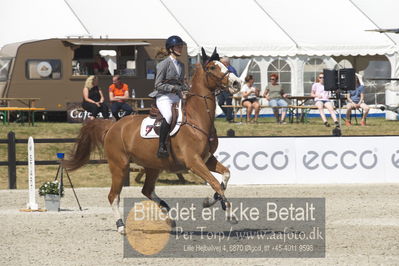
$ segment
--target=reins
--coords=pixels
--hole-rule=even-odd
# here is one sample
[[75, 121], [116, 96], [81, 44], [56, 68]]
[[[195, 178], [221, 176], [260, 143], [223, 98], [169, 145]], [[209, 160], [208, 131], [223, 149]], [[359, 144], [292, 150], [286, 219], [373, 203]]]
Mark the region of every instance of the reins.
[[[211, 111], [209, 107], [207, 99], [208, 100], [209, 99], [213, 101], [216, 94], [216, 92], [211, 92], [210, 94], [206, 95], [201, 95], [193, 93], [187, 92], [186, 95], [188, 97], [194, 96], [202, 98], [205, 102], [206, 108], [207, 114], [208, 112], [209, 119], [211, 122], [211, 128], [214, 127], [214, 124], [212, 120], [211, 113], [210, 114]], [[187, 125], [201, 132], [202, 133], [207, 137], [209, 142], [213, 141], [213, 138], [209, 136], [209, 135], [206, 131], [192, 123], [188, 122], [187, 117], [186, 109], [185, 107], [187, 106], [184, 106], [183, 111], [184, 115], [184, 119], [182, 123], [181, 122], [181, 126], [186, 125]]]
[[[204, 99], [206, 108], [211, 125], [210, 131], [210, 133], [213, 127], [214, 129], [214, 122], [211, 116], [211, 111], [209, 107], [207, 99], [208, 100], [216, 101], [215, 100], [215, 98], [217, 94], [219, 94], [222, 89], [226, 87], [222, 83], [223, 79], [231, 72], [229, 71], [225, 72], [221, 77], [219, 77], [214, 74], [210, 71], [208, 67], [203, 68], [203, 69], [206, 74], [206, 80], [208, 87], [209, 85], [209, 77], [216, 82], [216, 87], [215, 91], [212, 92], [207, 95], [200, 95], [195, 93], [187, 92], [186, 95], [188, 97], [194, 96], [197, 97]], [[202, 133], [207, 137], [209, 142], [213, 141], [213, 137], [209, 135], [206, 131], [192, 123], [188, 122], [187, 117], [185, 105], [183, 109], [184, 115], [184, 119], [181, 125], [187, 125], [198, 131]]]

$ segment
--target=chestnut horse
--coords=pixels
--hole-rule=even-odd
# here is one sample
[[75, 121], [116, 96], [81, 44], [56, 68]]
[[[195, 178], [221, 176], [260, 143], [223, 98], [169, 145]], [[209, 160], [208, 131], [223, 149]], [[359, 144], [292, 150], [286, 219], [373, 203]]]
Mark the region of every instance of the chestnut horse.
[[[216, 106], [215, 95], [218, 90], [232, 87], [239, 89], [241, 81], [220, 62], [215, 49], [210, 59], [202, 48], [202, 65], [197, 65], [191, 88], [186, 94], [186, 100], [183, 112], [185, 117], [178, 133], [170, 138], [170, 156], [166, 158], [160, 158], [156, 157], [159, 139], [145, 139], [140, 136], [140, 125], [145, 116], [135, 115], [127, 116], [115, 123], [109, 120], [96, 120], [90, 121], [83, 125], [72, 155], [70, 159], [63, 162], [63, 166], [70, 170], [78, 169], [88, 162], [92, 151], [103, 146], [112, 176], [112, 185], [108, 198], [115, 216], [118, 232], [124, 234], [124, 226], [119, 209], [120, 195], [124, 181], [128, 175], [129, 163], [133, 162], [144, 167], [146, 177], [142, 192], [147, 198], [154, 201], [162, 208], [170, 209], [167, 203], [159, 198], [154, 191], [156, 181], [161, 170], [167, 170], [173, 172], [183, 170], [190, 170], [208, 183], [216, 193], [213, 198], [208, 198], [204, 203], [205, 208], [220, 200], [224, 210], [229, 211], [230, 205], [224, 194], [230, 174], [229, 170], [220, 163], [213, 155], [218, 145], [216, 133], [214, 126], [215, 110]], [[224, 178], [220, 184], [210, 171], [221, 174]]]

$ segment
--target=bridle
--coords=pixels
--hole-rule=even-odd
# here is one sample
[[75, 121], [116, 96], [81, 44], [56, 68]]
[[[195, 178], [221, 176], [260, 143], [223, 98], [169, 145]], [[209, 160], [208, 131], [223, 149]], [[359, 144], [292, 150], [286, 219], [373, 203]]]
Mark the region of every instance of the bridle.
[[[193, 97], [191, 96], [198, 97], [204, 99], [206, 107], [206, 110], [208, 114], [209, 119], [211, 122], [211, 128], [214, 127], [214, 123], [213, 123], [211, 115], [211, 111], [208, 104], [208, 100], [215, 101], [216, 92], [214, 91], [207, 95], [201, 95], [189, 92], [186, 93], [186, 102], [188, 97]], [[183, 110], [184, 116], [183, 114], [184, 119], [182, 123], [181, 122], [181, 126], [186, 125], [187, 125], [197, 130], [202, 133], [207, 137], [209, 142], [213, 141], [213, 137], [209, 135], [206, 131], [192, 123], [187, 120], [186, 106], [184, 106]]]
[[228, 86], [223, 84], [222, 82], [225, 77], [232, 72], [229, 70], [228, 70], [220, 77], [216, 76], [215, 74], [211, 72], [210, 67], [206, 66], [202, 68], [206, 74], [206, 80], [209, 87], [209, 76], [214, 82], [215, 80], [216, 84], [215, 95], [219, 94], [221, 90], [222, 92], [223, 88], [224, 90], [228, 88]]
[[[217, 83], [216, 87], [218, 87], [212, 92], [207, 95], [201, 95], [189, 92], [186, 93], [186, 97], [192, 97], [190, 96], [199, 97], [203, 99], [204, 99], [207, 113], [208, 113], [209, 119], [211, 121], [211, 125], [210, 132], [212, 132], [211, 130], [214, 125], [211, 115], [211, 111], [208, 104], [208, 100], [216, 101], [215, 100], [215, 98], [217, 94], [219, 94], [222, 89], [226, 89], [227, 87], [228, 86], [222, 84], [223, 79], [230, 73], [231, 73], [229, 70], [220, 77], [217, 76], [211, 72], [209, 67], [203, 67], [204, 72], [206, 73], [206, 79], [208, 87], [209, 85], [209, 78], [210, 78]], [[209, 142], [213, 141], [214, 139], [212, 135], [211, 136], [204, 130], [194, 124], [187, 121], [186, 109], [184, 105], [183, 111], [184, 113], [184, 120], [181, 125], [187, 125], [199, 131], [205, 135], [206, 136], [207, 136]]]

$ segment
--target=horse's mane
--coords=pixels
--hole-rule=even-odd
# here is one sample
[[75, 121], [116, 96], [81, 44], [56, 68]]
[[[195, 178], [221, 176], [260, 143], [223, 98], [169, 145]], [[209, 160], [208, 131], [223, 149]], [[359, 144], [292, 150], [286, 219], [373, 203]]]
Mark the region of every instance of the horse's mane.
[[194, 74], [192, 79], [192, 83], [193, 83], [200, 77], [202, 77], [203, 73], [204, 73], [202, 65], [200, 63], [196, 63], [195, 65], [195, 69]]

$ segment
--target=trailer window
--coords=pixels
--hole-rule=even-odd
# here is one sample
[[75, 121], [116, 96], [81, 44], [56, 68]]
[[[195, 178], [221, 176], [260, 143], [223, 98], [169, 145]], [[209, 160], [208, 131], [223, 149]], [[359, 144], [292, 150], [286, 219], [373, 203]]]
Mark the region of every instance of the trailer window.
[[61, 60], [55, 59], [34, 59], [30, 60], [26, 60], [26, 75], [28, 79], [61, 79]]
[[[137, 46], [94, 46], [81, 46], [74, 51], [74, 57], [72, 61], [72, 75], [76, 76], [81, 75], [116, 75], [116, 74], [124, 76], [137, 76], [137, 67], [136, 63], [137, 55]], [[98, 66], [102, 66], [100, 72]]]
[[118, 74], [124, 76], [137, 76], [136, 60], [137, 56], [137, 50], [135, 46], [122, 46], [117, 48], [116, 62], [116, 67], [117, 67], [114, 71], [115, 74]]
[[[113, 75], [114, 73], [114, 69], [116, 69], [117, 61], [116, 54], [117, 54], [116, 50], [100, 50], [98, 53], [102, 59], [100, 60], [105, 60], [106, 64], [102, 63], [107, 67], [107, 71], [102, 75], [106, 74], [110, 74]], [[97, 60], [98, 60], [99, 57], [97, 55]], [[99, 64], [99, 61], [96, 63]]]
[[11, 63], [11, 59], [9, 58], [0, 58], [0, 81], [5, 81], [7, 80], [10, 67]]

